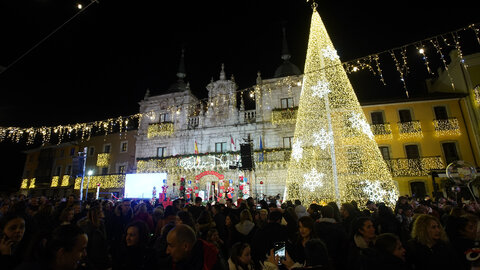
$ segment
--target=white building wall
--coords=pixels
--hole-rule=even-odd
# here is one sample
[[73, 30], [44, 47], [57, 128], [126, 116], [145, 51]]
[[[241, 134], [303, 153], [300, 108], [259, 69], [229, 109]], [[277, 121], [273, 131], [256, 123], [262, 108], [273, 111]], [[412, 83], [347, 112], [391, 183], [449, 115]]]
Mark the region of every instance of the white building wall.
[[[284, 124], [276, 125], [272, 124], [272, 110], [281, 108], [281, 98], [293, 98], [294, 106], [298, 106], [301, 88], [301, 75], [283, 78], [265, 80], [260, 84], [254, 86], [256, 106], [255, 110], [246, 111], [241, 106], [237, 107], [237, 87], [233, 80], [221, 79], [217, 81], [212, 81], [207, 87], [209, 94], [208, 101], [201, 104], [199, 100], [188, 91], [148, 97], [140, 102], [140, 113], [146, 115], [139, 126], [138, 134], [136, 142], [136, 160], [156, 160], [157, 147], [167, 147], [166, 156], [171, 158], [177, 156], [194, 155], [196, 140], [200, 156], [215, 152], [215, 143], [226, 142], [226, 150], [234, 159], [239, 158], [240, 150], [240, 143], [244, 143], [246, 138], [250, 136], [253, 145], [255, 170], [252, 171], [250, 182], [252, 191], [269, 195], [283, 194], [285, 181], [287, 175], [286, 162], [272, 161], [258, 162], [260, 147], [260, 135], [262, 139], [262, 151], [283, 151], [283, 137], [293, 137], [295, 124]], [[150, 124], [159, 123], [159, 116], [163, 113], [169, 113], [174, 123], [174, 130], [171, 135], [148, 138], [148, 128]], [[180, 168], [177, 170], [170, 168], [169, 183], [179, 183], [181, 177], [192, 178], [202, 171], [185, 171]], [[215, 168], [229, 177], [236, 178], [241, 174], [249, 175], [249, 172], [244, 172], [234, 169], [227, 169]], [[189, 119], [197, 121], [197, 126], [193, 128], [188, 125]], [[236, 151], [231, 144], [231, 138], [235, 141]], [[247, 91], [242, 98], [250, 98]]]

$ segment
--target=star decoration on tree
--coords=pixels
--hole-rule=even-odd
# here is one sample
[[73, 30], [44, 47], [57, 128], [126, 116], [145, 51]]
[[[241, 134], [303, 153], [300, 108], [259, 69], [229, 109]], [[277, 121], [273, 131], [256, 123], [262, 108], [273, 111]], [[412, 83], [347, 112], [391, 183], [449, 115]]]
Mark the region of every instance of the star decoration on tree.
[[322, 98], [332, 91], [331, 90], [329, 87], [329, 82], [325, 81], [318, 81], [317, 85], [316, 85], [312, 87], [312, 92], [313, 90], [312, 96], [317, 96], [320, 98]]
[[301, 140], [297, 139], [295, 143], [292, 146], [292, 156], [298, 163], [301, 158], [302, 158], [303, 154], [303, 148], [301, 146], [302, 143]]
[[313, 134], [314, 140], [313, 145], [316, 146], [321, 146], [319, 147], [323, 150], [325, 150], [327, 146], [332, 144], [334, 143], [333, 138], [333, 132], [328, 132], [323, 128], [322, 128], [319, 133], [315, 133]]
[[333, 47], [329, 46], [324, 49], [322, 49], [323, 56], [326, 58], [328, 58], [333, 61], [339, 59], [339, 57], [336, 50]]
[[317, 172], [318, 171], [314, 168], [312, 168], [310, 172], [306, 174], [303, 175], [304, 181], [303, 187], [308, 189], [311, 191], [309, 192], [314, 192], [315, 188], [323, 186], [322, 179], [323, 179], [325, 175], [323, 173]]
[[378, 181], [370, 181], [366, 180], [368, 181], [363, 181], [362, 184], [364, 185], [363, 190], [366, 195], [369, 199], [370, 200], [376, 202], [382, 202], [384, 201], [384, 197], [387, 193], [388, 192], [381, 187], [381, 183]]
[[365, 193], [369, 200], [376, 202], [389, 202], [394, 204], [396, 201], [399, 195], [397, 190], [395, 189], [388, 189], [383, 188], [380, 181], [374, 181], [364, 180], [366, 181], [362, 181], [363, 188], [363, 192]]
[[365, 134], [371, 139], [375, 138], [368, 123], [364, 118], [362, 118], [360, 113], [352, 113], [351, 117], [349, 119], [352, 125], [352, 127], [358, 130], [359, 130]]

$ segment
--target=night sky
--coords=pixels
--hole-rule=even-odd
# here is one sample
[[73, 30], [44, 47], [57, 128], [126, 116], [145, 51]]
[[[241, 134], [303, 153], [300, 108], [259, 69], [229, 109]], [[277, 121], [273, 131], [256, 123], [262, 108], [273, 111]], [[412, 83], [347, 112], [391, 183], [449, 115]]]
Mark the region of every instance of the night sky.
[[[187, 77], [193, 93], [202, 98], [207, 96], [206, 86], [212, 78], [218, 79], [221, 63], [225, 63], [225, 70], [229, 78], [233, 74], [240, 89], [252, 86], [259, 70], [264, 79], [272, 78], [275, 70], [281, 63], [282, 26], [286, 27], [288, 44], [292, 56], [291, 61], [303, 70], [312, 8], [303, 0], [242, 0], [208, 1], [100, 0], [73, 19], [16, 63], [0, 74], [0, 126], [18, 126], [22, 127], [67, 124], [92, 121], [138, 113], [138, 104], [149, 87], [152, 95], [160, 94], [175, 82], [182, 45], [184, 49]], [[458, 1], [444, 5], [435, 1], [425, 1], [409, 4], [404, 0], [379, 6], [367, 1], [318, 1], [318, 10], [342, 61], [347, 61], [400, 46], [463, 27], [480, 21], [479, 11], [471, 6], [471, 1]], [[0, 72], [50, 33], [77, 13], [77, 2], [87, 6], [91, 1], [51, 0], [0, 1]], [[387, 88], [369, 73], [351, 75], [352, 83], [360, 98], [403, 96], [397, 75], [386, 76]], [[0, 190], [12, 183], [17, 187], [23, 167], [24, 158], [20, 151], [26, 146], [3, 142], [0, 146], [3, 160], [0, 164]], [[422, 93], [422, 84], [411, 81], [410, 93]], [[395, 68], [386, 59], [384, 71]], [[469, 46], [473, 51], [480, 51], [478, 44]], [[473, 35], [467, 35], [464, 40], [474, 39]]]

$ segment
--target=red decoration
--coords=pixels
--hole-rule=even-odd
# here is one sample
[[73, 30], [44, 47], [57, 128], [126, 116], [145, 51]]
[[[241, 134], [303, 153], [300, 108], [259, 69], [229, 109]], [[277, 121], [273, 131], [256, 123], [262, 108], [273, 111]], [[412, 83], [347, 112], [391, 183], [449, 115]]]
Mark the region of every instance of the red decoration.
[[260, 184], [263, 185], [263, 181], [260, 181]]
[[243, 190], [244, 186], [242, 185], [240, 185], [239, 188], [241, 190]]
[[212, 175], [216, 176], [219, 180], [223, 180], [224, 179], [224, 175], [221, 174], [217, 172], [213, 171], [206, 171], [199, 174], [200, 175], [195, 176], [195, 179], [198, 180], [204, 176], [207, 175]]

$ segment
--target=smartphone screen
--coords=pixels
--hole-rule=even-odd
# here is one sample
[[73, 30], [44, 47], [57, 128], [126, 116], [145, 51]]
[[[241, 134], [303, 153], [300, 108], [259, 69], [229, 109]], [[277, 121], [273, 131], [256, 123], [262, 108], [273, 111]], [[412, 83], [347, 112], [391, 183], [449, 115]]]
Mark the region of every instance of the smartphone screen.
[[274, 256], [278, 256], [279, 258], [278, 265], [281, 265], [281, 260], [285, 260], [286, 258], [286, 254], [285, 242], [278, 242], [274, 243]]

